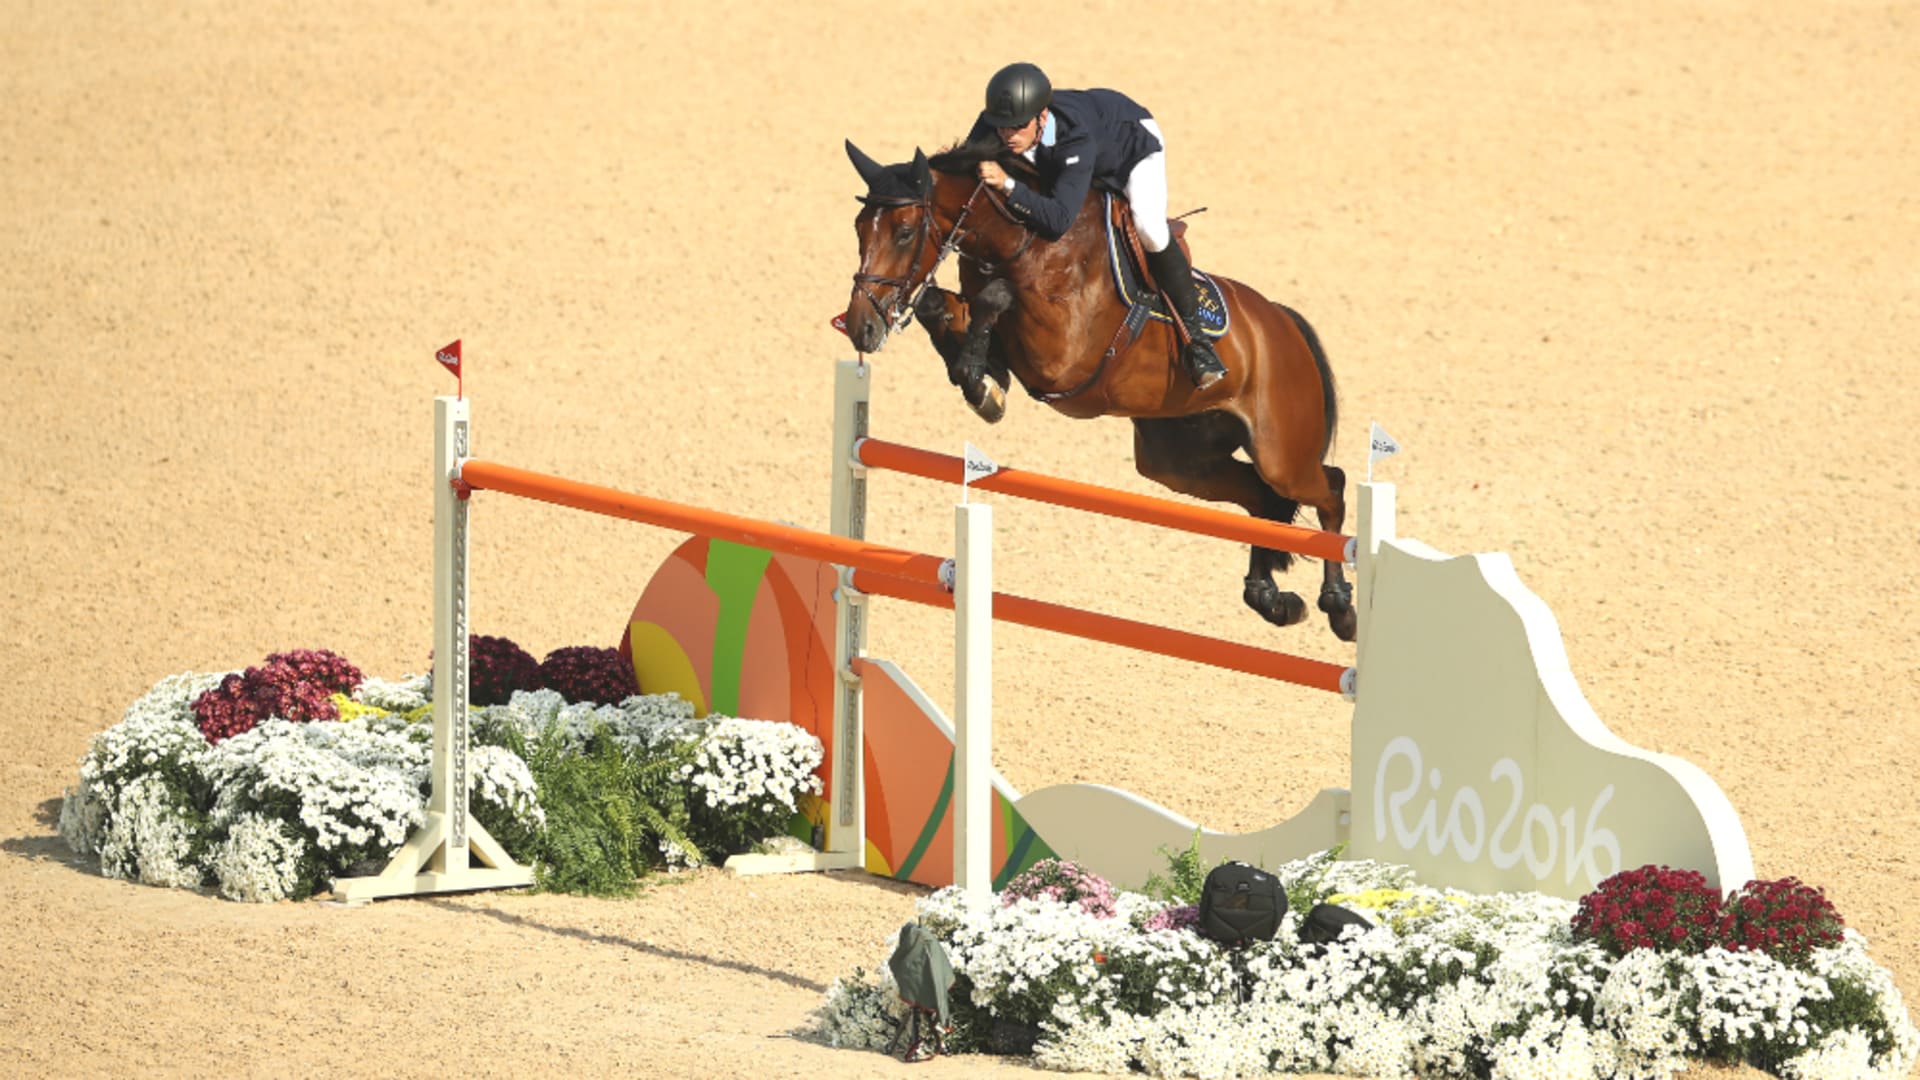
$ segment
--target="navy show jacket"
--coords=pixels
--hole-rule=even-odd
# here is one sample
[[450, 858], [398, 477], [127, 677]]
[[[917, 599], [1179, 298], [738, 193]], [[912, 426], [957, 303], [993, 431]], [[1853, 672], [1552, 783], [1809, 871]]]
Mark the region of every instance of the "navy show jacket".
[[[1152, 117], [1148, 110], [1118, 91], [1105, 89], [1055, 91], [1049, 107], [1056, 125], [1053, 145], [1035, 144], [1034, 164], [1051, 191], [1044, 195], [1016, 177], [1007, 204], [1045, 238], [1056, 239], [1070, 227], [1096, 178], [1117, 190], [1122, 189], [1135, 164], [1163, 148], [1159, 140], [1138, 121]], [[968, 141], [992, 131], [983, 121], [976, 121]]]

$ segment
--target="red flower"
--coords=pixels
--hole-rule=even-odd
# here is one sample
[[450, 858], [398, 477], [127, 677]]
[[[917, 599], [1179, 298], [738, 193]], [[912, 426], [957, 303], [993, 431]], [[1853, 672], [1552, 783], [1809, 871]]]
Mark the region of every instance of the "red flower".
[[1576, 940], [1595, 940], [1616, 957], [1638, 948], [1658, 948], [1697, 953], [1711, 944], [1720, 915], [1720, 896], [1698, 872], [1649, 866], [1614, 874], [1581, 900], [1572, 924]]
[[1816, 949], [1839, 942], [1843, 936], [1844, 921], [1822, 891], [1790, 877], [1771, 881], [1750, 881], [1729, 898], [1717, 926], [1718, 943], [1731, 950], [1760, 951], [1788, 965], [1804, 963]]
[[338, 710], [329, 698], [334, 693], [350, 693], [362, 680], [361, 671], [342, 657], [325, 650], [298, 650], [270, 655], [262, 666], [247, 668], [244, 673], [231, 674], [190, 703], [197, 724], [211, 744], [249, 730], [268, 717], [277, 716], [293, 722], [338, 719]]

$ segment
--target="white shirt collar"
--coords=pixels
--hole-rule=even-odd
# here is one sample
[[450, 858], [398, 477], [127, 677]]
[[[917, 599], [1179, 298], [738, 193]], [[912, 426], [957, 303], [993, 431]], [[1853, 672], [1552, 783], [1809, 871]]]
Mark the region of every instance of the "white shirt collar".
[[1054, 116], [1049, 109], [1045, 114], [1039, 139], [1036, 144], [1024, 152], [1022, 156], [1031, 162], [1036, 160], [1037, 149], [1039, 145], [1053, 146], [1056, 142], [1056, 124]]

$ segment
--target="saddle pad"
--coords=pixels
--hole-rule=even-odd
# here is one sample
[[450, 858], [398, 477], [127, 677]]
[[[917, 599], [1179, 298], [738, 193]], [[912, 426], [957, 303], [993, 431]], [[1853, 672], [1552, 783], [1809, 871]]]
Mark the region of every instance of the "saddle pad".
[[[1131, 309], [1144, 307], [1151, 319], [1170, 324], [1173, 320], [1160, 293], [1147, 287], [1145, 272], [1134, 262], [1116, 224], [1113, 210], [1114, 194], [1103, 193], [1109, 256], [1120, 300]], [[1210, 276], [1197, 270], [1192, 271], [1198, 300], [1197, 313], [1202, 330], [1209, 338], [1218, 339], [1227, 333], [1229, 322], [1228, 310], [1220, 287]]]

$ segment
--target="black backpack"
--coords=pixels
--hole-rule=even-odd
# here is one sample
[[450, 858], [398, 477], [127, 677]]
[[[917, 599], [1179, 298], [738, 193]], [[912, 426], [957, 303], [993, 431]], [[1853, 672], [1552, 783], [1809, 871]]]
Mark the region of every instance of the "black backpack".
[[1322, 945], [1339, 940], [1344, 929], [1348, 926], [1359, 926], [1363, 932], [1373, 926], [1371, 922], [1359, 914], [1341, 906], [1325, 903], [1318, 903], [1303, 918], [1298, 929], [1300, 943], [1308, 945]]
[[1222, 944], [1237, 946], [1253, 940], [1271, 940], [1277, 932], [1288, 907], [1286, 895], [1278, 876], [1243, 862], [1227, 862], [1213, 869], [1205, 879], [1199, 903], [1199, 930], [1205, 936]]

